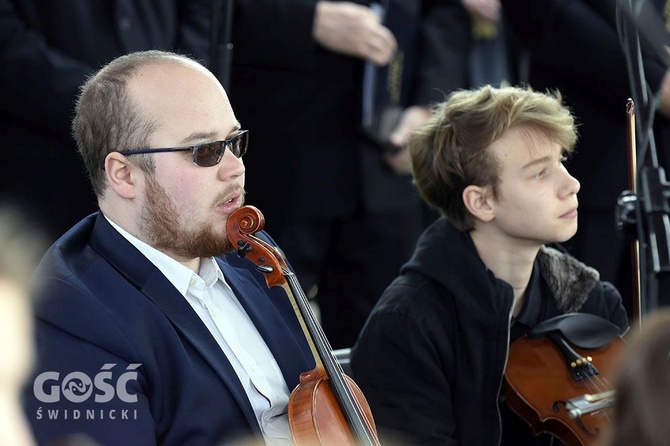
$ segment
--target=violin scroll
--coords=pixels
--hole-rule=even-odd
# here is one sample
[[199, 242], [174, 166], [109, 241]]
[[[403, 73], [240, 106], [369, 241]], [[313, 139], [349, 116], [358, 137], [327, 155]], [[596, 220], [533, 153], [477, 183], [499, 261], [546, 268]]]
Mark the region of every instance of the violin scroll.
[[265, 225], [265, 218], [258, 208], [249, 205], [245, 205], [235, 210], [229, 217], [227, 229], [236, 229], [232, 232], [247, 235], [253, 234], [263, 229]]
[[237, 252], [240, 257], [248, 257], [256, 266], [257, 270], [263, 273], [267, 284], [269, 288], [286, 285], [286, 279], [284, 274], [288, 271], [288, 267], [280, 251], [273, 246], [253, 235], [265, 227], [265, 218], [259, 209], [253, 206], [247, 205], [234, 210], [228, 218], [226, 227], [229, 240], [237, 247]]

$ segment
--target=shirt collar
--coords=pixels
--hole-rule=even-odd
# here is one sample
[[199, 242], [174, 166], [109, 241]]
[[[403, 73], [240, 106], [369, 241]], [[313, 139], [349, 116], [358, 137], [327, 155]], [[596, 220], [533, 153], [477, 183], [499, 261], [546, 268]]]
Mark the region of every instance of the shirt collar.
[[[183, 296], [185, 296], [193, 278], [198, 275], [192, 271], [192, 270], [171, 257], [142, 241], [125, 230], [105, 216], [110, 225], [115, 229], [150, 261], [155, 266], [160, 270], [163, 274]], [[217, 279], [221, 279], [225, 283], [223, 276], [218, 264], [215, 259], [210, 257], [201, 259], [200, 265], [200, 273], [207, 286], [213, 285]]]
[[211, 287], [217, 280], [221, 280], [225, 284], [226, 282], [222, 272], [218, 263], [213, 257], [208, 258], [202, 258], [200, 265], [199, 275], [204, 281], [206, 286]]

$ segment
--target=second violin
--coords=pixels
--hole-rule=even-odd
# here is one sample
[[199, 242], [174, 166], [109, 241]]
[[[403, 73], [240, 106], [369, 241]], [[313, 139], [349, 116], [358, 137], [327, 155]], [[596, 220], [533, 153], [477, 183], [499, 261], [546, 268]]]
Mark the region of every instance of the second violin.
[[572, 313], [547, 320], [530, 330], [527, 335], [516, 340], [510, 347], [505, 375], [507, 404], [528, 423], [536, 434], [544, 432], [554, 435], [570, 446], [583, 446], [595, 444], [602, 432], [610, 423], [610, 409], [613, 404], [615, 396], [611, 383], [615, 363], [625, 344], [619, 336], [618, 327], [606, 320], [590, 314]]

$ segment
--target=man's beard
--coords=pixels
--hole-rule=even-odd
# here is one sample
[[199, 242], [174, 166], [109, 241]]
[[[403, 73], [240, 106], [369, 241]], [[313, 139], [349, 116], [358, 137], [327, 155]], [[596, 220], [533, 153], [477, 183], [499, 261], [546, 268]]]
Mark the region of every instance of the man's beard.
[[180, 224], [177, 208], [167, 193], [157, 182], [151, 174], [146, 176], [147, 182], [147, 190], [145, 206], [139, 216], [139, 223], [140, 231], [148, 238], [148, 242], [155, 248], [161, 251], [187, 259], [216, 256], [234, 251], [234, 247], [225, 234], [217, 234], [211, 225], [188, 226]]

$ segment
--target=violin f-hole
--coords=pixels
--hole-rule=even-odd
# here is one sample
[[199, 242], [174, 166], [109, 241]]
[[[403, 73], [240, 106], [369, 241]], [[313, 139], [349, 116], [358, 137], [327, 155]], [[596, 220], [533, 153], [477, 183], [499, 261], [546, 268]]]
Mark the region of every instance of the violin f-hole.
[[[587, 427], [583, 423], [581, 417], [577, 417], [573, 419], [575, 423], [584, 433], [590, 436], [595, 437], [600, 433], [600, 427], [595, 427], [593, 432], [589, 431]], [[559, 413], [561, 409], [560, 409], [559, 405], [562, 405], [565, 411], [568, 412], [567, 405], [566, 401], [556, 401], [552, 406], [552, 410], [557, 413]]]

